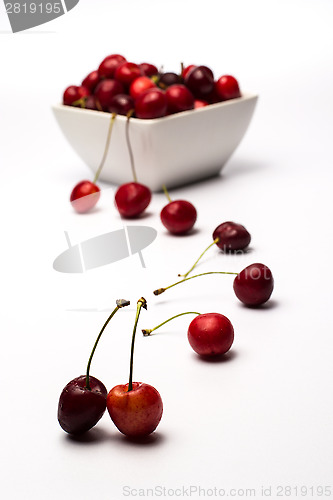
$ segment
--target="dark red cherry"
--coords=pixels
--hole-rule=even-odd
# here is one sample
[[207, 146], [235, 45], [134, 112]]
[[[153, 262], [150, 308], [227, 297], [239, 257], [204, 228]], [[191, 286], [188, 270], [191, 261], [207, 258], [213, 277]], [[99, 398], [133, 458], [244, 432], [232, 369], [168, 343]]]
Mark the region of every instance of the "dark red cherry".
[[225, 252], [230, 252], [238, 250], [242, 250], [246, 248], [249, 244], [251, 240], [251, 236], [250, 234], [243, 225], [233, 222], [228, 221], [221, 224], [214, 230], [213, 235], [213, 240], [219, 240], [216, 244], [219, 248]]
[[166, 115], [167, 111], [167, 99], [164, 92], [159, 89], [152, 88], [145, 91], [139, 95], [135, 102], [135, 114], [137, 118], [146, 119], [152, 119], [162, 117]]
[[172, 201], [162, 209], [160, 216], [162, 222], [166, 229], [173, 234], [180, 235], [184, 234], [191, 230], [195, 223], [197, 218], [197, 212], [194, 206], [190, 202], [183, 200], [176, 200]]
[[214, 85], [214, 78], [213, 74], [211, 70], [205, 66], [198, 66], [191, 69], [187, 74], [184, 80], [185, 85], [191, 90], [195, 97], [200, 98], [204, 98], [213, 91]]
[[157, 67], [149, 63], [140, 63], [139, 66], [141, 73], [144, 76], [150, 77], [158, 74], [158, 70]]
[[91, 376], [89, 378], [90, 390], [86, 386], [86, 375], [82, 375], [74, 379], [67, 384], [61, 393], [58, 406], [58, 421], [63, 430], [70, 434], [77, 435], [86, 432], [96, 425], [103, 415], [106, 408], [107, 390], [102, 382]]
[[97, 86], [95, 90], [94, 94], [100, 105], [104, 111], [108, 111], [109, 106], [110, 106], [112, 99], [115, 95], [124, 93], [124, 86], [119, 82], [113, 79], [105, 79], [100, 82]]
[[250, 265], [241, 271], [234, 280], [233, 286], [235, 294], [240, 301], [249, 306], [257, 306], [267, 302], [271, 295], [274, 287], [274, 282], [272, 274], [270, 270], [266, 265], [259, 263]]
[[162, 74], [161, 74], [158, 81], [158, 86], [163, 89], [165, 89], [173, 85], [182, 83], [183, 79], [182, 76], [173, 72], [167, 72]]
[[139, 67], [137, 64], [130, 62], [124, 62], [119, 65], [116, 69], [114, 74], [114, 78], [118, 81], [122, 83], [123, 85], [128, 86], [137, 78], [142, 75]]
[[121, 216], [125, 218], [130, 218], [135, 217], [141, 214], [148, 206], [151, 200], [151, 193], [150, 189], [146, 186], [135, 182], [129, 182], [131, 183], [124, 184], [119, 187], [115, 195], [115, 203], [118, 210]]
[[85, 180], [78, 183], [74, 188], [70, 196], [70, 201], [74, 209], [79, 213], [84, 213], [90, 210], [95, 206], [98, 201], [100, 197], [100, 190], [98, 186], [89, 180]]
[[126, 59], [121, 55], [117, 54], [113, 54], [108, 56], [103, 60], [98, 69], [98, 73], [101, 79], [102, 78], [113, 78], [116, 69], [118, 65], [126, 61]]
[[198, 315], [190, 324], [188, 330], [188, 339], [191, 346], [196, 353], [202, 356], [212, 357], [224, 354], [231, 348], [234, 340], [234, 329], [229, 319], [224, 315], [217, 313], [207, 313]]
[[240, 97], [241, 95], [238, 82], [233, 76], [229, 75], [225, 75], [220, 77], [217, 81], [215, 85], [215, 89], [217, 94], [222, 100], [226, 100]]
[[90, 93], [89, 89], [83, 86], [70, 86], [65, 89], [63, 96], [63, 104], [66, 105], [71, 105], [75, 102], [89, 95]]
[[83, 108], [91, 110], [97, 110], [101, 111], [102, 110], [99, 106], [98, 108], [98, 104], [94, 95], [91, 95], [86, 97], [83, 106]]
[[194, 108], [194, 99], [193, 95], [188, 88], [181, 84], [172, 85], [168, 87], [165, 93], [167, 99], [168, 109], [168, 113], [175, 113], [192, 109]]
[[97, 70], [95, 70], [88, 74], [82, 82], [82, 86], [86, 87], [92, 93], [95, 89], [100, 80], [100, 77]]
[[138, 96], [145, 91], [152, 88], [156, 88], [156, 84], [149, 78], [146, 76], [140, 76], [133, 81], [130, 86], [129, 91], [130, 94], [133, 99], [137, 99]]
[[108, 110], [109, 112], [118, 114], [123, 115], [127, 115], [129, 111], [133, 110], [134, 108], [134, 99], [130, 96], [127, 94], [118, 94], [112, 97]]

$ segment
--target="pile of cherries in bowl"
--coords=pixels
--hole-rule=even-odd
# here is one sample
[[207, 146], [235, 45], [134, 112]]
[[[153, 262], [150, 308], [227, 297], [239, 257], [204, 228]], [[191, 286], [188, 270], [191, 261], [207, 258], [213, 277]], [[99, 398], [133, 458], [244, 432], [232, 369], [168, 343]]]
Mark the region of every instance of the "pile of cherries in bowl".
[[63, 95], [63, 104], [93, 110], [126, 115], [130, 114], [140, 119], [153, 119], [162, 117], [172, 114], [199, 108], [227, 100], [242, 97], [237, 79], [230, 75], [224, 75], [215, 80], [212, 70], [204, 65], [198, 66], [192, 64], [186, 67], [182, 65], [180, 73], [159, 71], [155, 65], [147, 63], [137, 64], [126, 60], [122, 55], [113, 54], [106, 57], [101, 63], [98, 68], [87, 75], [79, 86], [72, 85], [66, 88]]

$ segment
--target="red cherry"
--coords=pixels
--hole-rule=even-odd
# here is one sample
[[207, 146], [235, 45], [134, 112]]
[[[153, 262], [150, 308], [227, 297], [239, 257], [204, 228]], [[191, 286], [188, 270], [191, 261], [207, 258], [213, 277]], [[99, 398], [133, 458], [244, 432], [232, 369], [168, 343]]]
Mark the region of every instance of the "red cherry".
[[124, 184], [119, 187], [115, 195], [115, 203], [118, 210], [121, 216], [125, 218], [130, 218], [135, 217], [141, 214], [148, 206], [151, 200], [151, 192], [147, 186], [134, 182], [129, 182], [131, 183]]
[[123, 85], [119, 82], [113, 79], [105, 79], [100, 82], [97, 86], [94, 94], [99, 103], [104, 111], [107, 111], [111, 103], [112, 99], [115, 95], [124, 93], [124, 89]]
[[107, 397], [107, 406], [110, 417], [120, 431], [124, 434], [130, 437], [140, 437], [149, 435], [156, 429], [161, 419], [163, 411], [163, 405], [161, 397], [158, 391], [151, 385], [139, 382], [133, 382], [131, 391], [128, 391], [128, 384], [120, 385], [115, 386], [109, 393]]
[[114, 78], [118, 81], [127, 86], [131, 84], [133, 80], [134, 80], [140, 76], [141, 76], [141, 72], [139, 67], [137, 64], [130, 62], [124, 62], [119, 65], [116, 69], [114, 74]]
[[250, 234], [243, 225], [233, 222], [228, 221], [221, 224], [214, 230], [213, 235], [213, 240], [219, 239], [216, 244], [219, 248], [225, 252], [240, 250], [245, 249], [249, 244], [251, 240], [251, 236]]
[[100, 197], [100, 190], [98, 186], [89, 180], [85, 180], [78, 183], [74, 188], [70, 196], [70, 201], [74, 209], [79, 213], [84, 213], [90, 210], [95, 206], [98, 201]]
[[204, 98], [213, 91], [214, 85], [214, 78], [213, 74], [211, 70], [205, 66], [198, 66], [191, 69], [187, 74], [184, 80], [185, 85], [191, 90], [195, 97], [200, 98]]
[[84, 80], [82, 82], [82, 86], [86, 87], [91, 92], [93, 92], [95, 89], [100, 80], [99, 72], [96, 70], [88, 74]]
[[160, 216], [162, 222], [169, 232], [173, 234], [180, 235], [184, 234], [191, 230], [195, 223], [197, 218], [197, 212], [194, 206], [190, 202], [183, 200], [176, 200], [172, 201], [162, 209]]
[[129, 90], [129, 92], [133, 99], [137, 99], [138, 96], [143, 92], [151, 88], [155, 88], [157, 86], [156, 85], [151, 79], [146, 76], [141, 76], [137, 78], [131, 83]]
[[98, 107], [98, 104], [94, 95], [89, 95], [91, 96], [87, 96], [84, 102], [84, 106], [83, 104], [84, 109], [94, 110], [98, 110], [101, 111], [102, 109]]
[[63, 104], [66, 105], [72, 105], [74, 102], [79, 100], [89, 95], [90, 91], [86, 88], [83, 86], [70, 86], [65, 89], [63, 96]]
[[68, 433], [75, 435], [81, 434], [91, 429], [101, 418], [105, 412], [106, 406], [107, 391], [103, 383], [97, 379], [91, 376], [89, 378], [90, 388], [86, 388], [86, 375], [82, 375], [74, 379], [67, 384], [61, 393], [58, 406], [58, 420], [61, 427]]
[[206, 106], [209, 104], [208, 102], [204, 100], [196, 99], [194, 102], [194, 109], [198, 109]]
[[175, 113], [192, 109], [194, 108], [194, 98], [192, 94], [188, 88], [181, 84], [175, 84], [168, 87], [165, 93], [167, 99], [168, 109], [168, 113]]
[[182, 74], [182, 76], [185, 80], [185, 78], [190, 71], [197, 66], [194, 65], [192, 64], [190, 65], [189, 65], [183, 69]]
[[116, 69], [118, 65], [126, 61], [126, 59], [122, 56], [118, 54], [114, 54], [108, 56], [103, 60], [98, 69], [98, 73], [101, 79], [102, 78], [113, 78]]
[[127, 116], [126, 115], [130, 112], [128, 111], [134, 110], [134, 101], [132, 97], [126, 94], [118, 94], [114, 96], [113, 96], [110, 103], [108, 110], [109, 112]]
[[232, 325], [228, 318], [221, 314], [216, 313], [199, 314], [190, 324], [188, 330], [188, 339], [191, 346], [196, 353], [202, 356], [212, 357], [224, 354], [229, 350], [233, 343], [234, 339], [234, 330]]
[[137, 118], [146, 119], [152, 119], [162, 117], [166, 115], [167, 111], [167, 99], [165, 93], [161, 90], [156, 88], [152, 88], [145, 91], [139, 95], [135, 102], [135, 114]]
[[139, 66], [141, 73], [144, 76], [150, 77], [158, 74], [158, 70], [157, 67], [149, 63], [140, 63]]
[[274, 282], [272, 274], [269, 268], [263, 264], [259, 263], [255, 263], [242, 270], [236, 277], [233, 284], [234, 291], [238, 299], [245, 304], [249, 306], [257, 306], [267, 302], [271, 295], [274, 287]]
[[215, 85], [216, 92], [222, 100], [226, 100], [241, 97], [238, 81], [232, 76], [228, 75], [225, 75], [220, 77], [217, 81]]

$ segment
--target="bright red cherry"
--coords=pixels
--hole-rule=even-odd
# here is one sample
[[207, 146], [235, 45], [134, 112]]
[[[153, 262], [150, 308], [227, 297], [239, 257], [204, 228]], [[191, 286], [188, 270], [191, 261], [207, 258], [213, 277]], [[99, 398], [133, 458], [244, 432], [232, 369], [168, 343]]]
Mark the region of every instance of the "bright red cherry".
[[234, 340], [234, 329], [229, 319], [224, 315], [217, 313], [207, 313], [198, 315], [190, 324], [188, 330], [188, 339], [191, 346], [196, 353], [202, 356], [212, 357], [224, 354], [231, 348]]
[[215, 85], [216, 92], [222, 100], [226, 100], [241, 97], [238, 81], [234, 77], [230, 75], [225, 75], [220, 77], [217, 81]]
[[257, 306], [267, 302], [271, 295], [274, 287], [274, 280], [271, 272], [269, 268], [263, 264], [259, 263], [255, 263], [245, 268], [238, 274], [234, 280], [233, 288], [237, 298], [247, 306]]
[[167, 111], [167, 99], [165, 93], [161, 90], [156, 88], [152, 88], [145, 91], [138, 96], [135, 102], [135, 114], [137, 118], [146, 119], [152, 119], [162, 117], [166, 115]]
[[185, 85], [189, 88], [196, 98], [203, 98], [211, 93], [214, 87], [214, 78], [213, 74], [211, 70], [205, 66], [198, 66], [191, 69], [187, 74], [184, 80]]
[[137, 64], [130, 62], [124, 62], [119, 65], [116, 69], [114, 74], [114, 78], [118, 81], [119, 81], [126, 86], [128, 86], [137, 78], [141, 76], [141, 72], [139, 67]]
[[156, 66], [149, 63], [140, 63], [139, 66], [141, 73], [144, 76], [150, 77], [158, 74], [158, 70]]
[[108, 111], [110, 105], [114, 96], [118, 94], [122, 94], [125, 92], [124, 87], [120, 82], [113, 79], [105, 79], [100, 82], [97, 86], [95, 90], [94, 94], [100, 105], [104, 111]]
[[131, 183], [124, 184], [119, 187], [115, 195], [115, 203], [118, 210], [121, 216], [125, 218], [130, 218], [135, 217], [141, 214], [148, 206], [151, 200], [151, 192], [148, 187], [139, 183], [135, 182], [129, 182]]
[[140, 76], [133, 81], [130, 86], [129, 91], [130, 94], [133, 99], [137, 99], [140, 94], [147, 90], [152, 88], [156, 88], [156, 84], [149, 78], [146, 76]]
[[83, 86], [70, 86], [65, 89], [63, 96], [63, 104], [66, 105], [73, 105], [73, 103], [89, 95], [90, 93], [89, 89]]
[[108, 110], [109, 112], [127, 116], [126, 115], [130, 112], [128, 111], [134, 110], [134, 101], [132, 97], [127, 94], [118, 94], [114, 96], [113, 96], [110, 103]]
[[100, 80], [99, 72], [96, 70], [94, 71], [93, 71], [86, 76], [82, 82], [82, 86], [86, 87], [92, 93], [95, 89]]
[[90, 210], [95, 206], [98, 201], [100, 197], [100, 188], [94, 183], [88, 180], [85, 180], [78, 183], [74, 188], [70, 196], [70, 201], [74, 209], [79, 213], [84, 213]]
[[225, 252], [230, 252], [240, 250], [244, 250], [249, 244], [251, 240], [251, 235], [243, 225], [233, 222], [229, 221], [221, 224], [214, 230], [213, 235], [213, 239], [218, 247]]
[[198, 109], [206, 106], [209, 104], [208, 102], [204, 100], [196, 99], [194, 102], [194, 109]]
[[114, 76], [115, 71], [119, 64], [120, 64], [126, 61], [126, 59], [121, 55], [117, 54], [113, 54], [108, 56], [103, 60], [98, 69], [98, 73], [101, 79], [102, 78], [113, 78]]
[[175, 113], [192, 109], [194, 108], [194, 99], [193, 95], [188, 88], [181, 84], [175, 84], [168, 87], [165, 93], [167, 99], [168, 109], [168, 113]]
[[185, 80], [185, 78], [190, 71], [197, 66], [192, 64], [190, 65], [189, 65], [183, 69], [182, 74], [182, 76]]
[[182, 235], [190, 231], [194, 225], [196, 221], [197, 217], [197, 212], [194, 206], [190, 202], [183, 200], [176, 200], [172, 201], [162, 209], [160, 216], [162, 222], [166, 229], [173, 234], [178, 235]]

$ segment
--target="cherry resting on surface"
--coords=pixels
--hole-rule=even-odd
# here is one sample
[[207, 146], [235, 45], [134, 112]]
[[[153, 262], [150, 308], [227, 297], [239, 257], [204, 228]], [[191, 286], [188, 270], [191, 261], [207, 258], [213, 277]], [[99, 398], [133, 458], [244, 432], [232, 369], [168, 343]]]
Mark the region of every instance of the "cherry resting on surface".
[[230, 75], [224, 75], [219, 78], [215, 84], [215, 90], [219, 97], [223, 100], [227, 100], [235, 98], [241, 97], [238, 81], [234, 77]]
[[75, 435], [81, 434], [91, 429], [98, 422], [105, 412], [106, 404], [107, 391], [103, 383], [89, 374], [91, 362], [98, 343], [106, 327], [116, 312], [121, 308], [129, 305], [129, 301], [123, 300], [118, 300], [116, 308], [112, 312], [103, 326], [96, 340], [89, 359], [87, 367], [86, 375], [79, 376], [68, 383], [63, 390], [60, 396], [58, 407], [58, 420], [60, 425], [67, 433]]
[[214, 357], [224, 354], [229, 350], [233, 343], [234, 337], [234, 330], [230, 320], [223, 315], [218, 313], [210, 313], [202, 314], [195, 312], [185, 312], [172, 317], [154, 328], [142, 330], [144, 336], [148, 336], [166, 323], [180, 316], [187, 314], [197, 314], [197, 316], [190, 324], [188, 330], [188, 340], [193, 350], [201, 356], [208, 357]]
[[131, 182], [122, 185], [118, 188], [115, 197], [115, 203], [119, 212], [122, 217], [127, 218], [137, 217], [139, 215], [146, 209], [149, 204], [151, 200], [151, 192], [148, 187], [139, 183], [135, 182]]
[[63, 104], [66, 105], [72, 105], [77, 101], [79, 101], [84, 97], [88, 96], [90, 93], [89, 89], [83, 86], [73, 86], [73, 85], [66, 88], [63, 95]]
[[129, 380], [128, 384], [117, 385], [110, 391], [107, 397], [107, 409], [112, 420], [120, 432], [130, 437], [143, 437], [149, 435], [155, 430], [161, 419], [163, 411], [163, 405], [161, 397], [157, 390], [150, 385], [139, 382], [132, 382], [134, 346], [136, 330], [141, 308], [147, 308], [146, 299], [142, 298], [138, 300], [136, 316], [133, 330], [131, 347], [130, 370]]
[[169, 201], [169, 202], [162, 210], [160, 216], [162, 223], [170, 233], [177, 235], [181, 235], [185, 234], [191, 230], [195, 223], [197, 218], [197, 213], [195, 207], [189, 202], [185, 200], [178, 200], [172, 201], [167, 191], [165, 186], [163, 186], [164, 191]]

